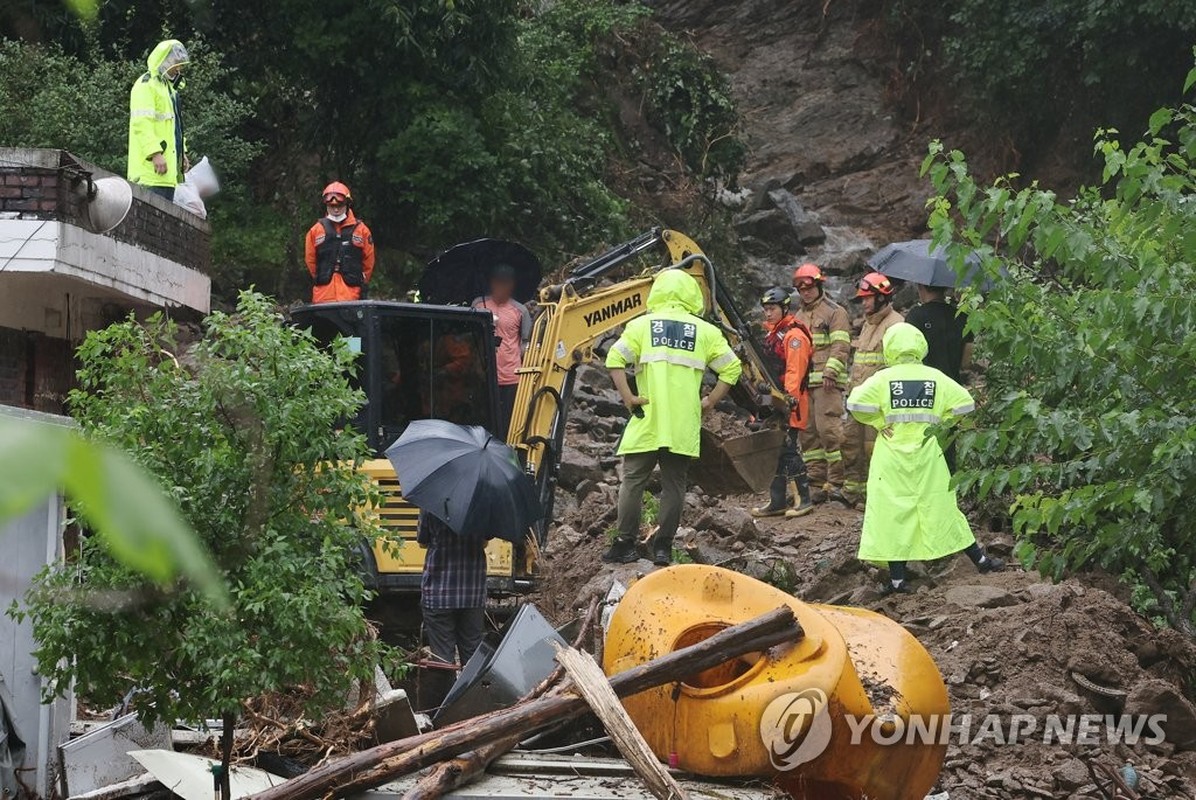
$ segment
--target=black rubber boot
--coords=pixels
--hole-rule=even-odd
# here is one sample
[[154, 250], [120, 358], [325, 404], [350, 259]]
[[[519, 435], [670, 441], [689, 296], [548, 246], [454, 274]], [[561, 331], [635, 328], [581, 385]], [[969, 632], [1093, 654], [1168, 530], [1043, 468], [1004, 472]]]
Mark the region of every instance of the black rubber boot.
[[654, 538], [652, 543], [653, 555], [652, 561], [655, 566], [668, 566], [672, 564], [673, 546], [673, 542], [671, 538], [667, 541], [659, 538]]
[[631, 540], [618, 537], [613, 542], [611, 546], [608, 550], [602, 557], [602, 561], [606, 563], [626, 564], [634, 562], [638, 560], [638, 555], [635, 547], [635, 543]]
[[784, 476], [778, 475], [772, 481], [769, 488], [769, 503], [764, 506], [750, 509], [753, 517], [760, 517], [781, 516], [787, 513], [787, 498], [786, 493], [788, 486], [788, 482]]
[[785, 511], [785, 517], [799, 517], [804, 516], [812, 512], [813, 506], [808, 478], [803, 475], [793, 480], [793, 485], [795, 489], [794, 505]]

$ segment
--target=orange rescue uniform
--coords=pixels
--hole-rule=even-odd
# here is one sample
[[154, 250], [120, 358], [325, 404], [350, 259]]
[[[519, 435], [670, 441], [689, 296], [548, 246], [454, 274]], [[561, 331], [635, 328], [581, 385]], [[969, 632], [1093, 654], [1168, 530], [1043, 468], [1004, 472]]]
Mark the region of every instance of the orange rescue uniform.
[[[344, 220], [337, 222], [330, 222], [337, 233], [351, 226], [356, 225], [352, 233], [352, 246], [361, 249], [361, 266], [365, 284], [369, 284], [375, 264], [375, 249], [372, 234], [367, 225], [356, 218], [353, 211], [349, 209]], [[313, 285], [312, 296], [312, 303], [321, 303], [358, 300], [362, 298], [362, 287], [347, 285], [341, 274], [333, 272], [329, 283], [322, 285]], [[324, 243], [326, 236], [322, 218], [308, 230], [305, 241], [305, 262], [314, 283], [317, 275], [317, 248]]]

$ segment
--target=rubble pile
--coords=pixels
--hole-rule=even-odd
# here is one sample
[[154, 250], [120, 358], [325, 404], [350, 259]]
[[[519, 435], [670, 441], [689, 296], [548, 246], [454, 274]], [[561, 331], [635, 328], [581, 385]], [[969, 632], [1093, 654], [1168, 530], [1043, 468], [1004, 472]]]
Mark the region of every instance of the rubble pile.
[[[1115, 581], [1098, 574], [1075, 577], [1056, 584], [1016, 567], [1000, 574], [980, 576], [963, 555], [911, 567], [916, 593], [883, 599], [878, 593], [881, 571], [854, 558], [863, 514], [828, 503], [802, 519], [754, 519], [747, 510], [760, 499], [750, 495], [720, 496], [691, 485], [676, 545], [687, 559], [743, 571], [810, 602], [856, 605], [876, 610], [905, 625], [929, 649], [945, 679], [951, 697], [953, 730], [939, 787], [953, 798], [1100, 798], [1088, 764], [1119, 770], [1131, 764], [1144, 797], [1196, 797], [1196, 707], [1185, 693], [1196, 670], [1196, 644], [1174, 631], [1157, 629], [1131, 609]], [[618, 478], [614, 448], [626, 416], [603, 369], [582, 368], [568, 427], [555, 515], [557, 521], [542, 562], [543, 588], [534, 601], [548, 614], [564, 621], [618, 579], [625, 583], [654, 568], [647, 561], [610, 567], [599, 561], [614, 523]], [[1151, 744], [1150, 727], [1132, 747], [1115, 735], [1118, 722], [1166, 714], [1165, 740]], [[979, 539], [994, 553], [1009, 558], [1013, 544], [1006, 534], [978, 530]], [[1048, 724], [1064, 725], [1068, 718], [1080, 720], [1070, 730], [1045, 732]], [[1003, 729], [981, 729], [987, 716], [995, 714]], [[714, 426], [742, 426], [742, 420], [723, 416]], [[1011, 743], [1011, 720], [1017, 723], [1017, 744]]]

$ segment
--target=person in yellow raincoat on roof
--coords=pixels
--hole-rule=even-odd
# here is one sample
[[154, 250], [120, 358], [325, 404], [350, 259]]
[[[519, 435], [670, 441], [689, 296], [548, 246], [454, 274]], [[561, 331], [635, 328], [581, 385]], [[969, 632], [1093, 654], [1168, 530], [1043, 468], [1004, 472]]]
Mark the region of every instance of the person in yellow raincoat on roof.
[[169, 39], [159, 43], [147, 58], [147, 71], [134, 82], [130, 92], [127, 169], [127, 179], [172, 201], [176, 185], [184, 181], [184, 175], [190, 166], [187, 156], [179, 90], [182, 84], [182, 71], [189, 63], [189, 53], [180, 41]]
[[903, 322], [892, 326], [883, 337], [884, 360], [889, 366], [874, 374], [852, 391], [845, 406], [857, 421], [880, 431], [870, 464], [867, 486], [867, 501], [858, 556], [861, 560], [889, 562], [890, 581], [882, 587], [882, 594], [910, 591], [906, 578], [906, 561], [933, 560], [964, 551], [982, 574], [1003, 569], [1004, 561], [986, 554], [977, 542], [964, 514], [959, 509], [942, 449], [931, 427], [950, 423], [976, 408], [970, 392], [942, 372], [921, 362], [928, 350], [925, 336], [915, 327]]

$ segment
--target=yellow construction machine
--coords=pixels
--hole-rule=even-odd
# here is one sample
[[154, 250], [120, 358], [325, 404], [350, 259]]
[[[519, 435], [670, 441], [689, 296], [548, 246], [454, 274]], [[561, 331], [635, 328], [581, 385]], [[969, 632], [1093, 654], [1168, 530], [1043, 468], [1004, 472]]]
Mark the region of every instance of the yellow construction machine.
[[[321, 342], [343, 336], [361, 356], [360, 368], [354, 378], [369, 400], [353, 424], [366, 434], [375, 456], [363, 469], [381, 488], [386, 501], [378, 513], [392, 540], [364, 544], [362, 555], [368, 583], [382, 595], [418, 592], [425, 551], [415, 543], [417, 510], [404, 500], [393, 468], [383, 454], [413, 419], [437, 418], [494, 429], [498, 414], [494, 337], [491, 313], [466, 307], [367, 300], [302, 306], [292, 311], [292, 323], [310, 329]], [[739, 405], [759, 415], [787, 403], [710, 261], [690, 238], [673, 230], [653, 229], [572, 269], [563, 281], [540, 290], [532, 336], [521, 365], [514, 412], [506, 440], [516, 448], [537, 487], [546, 514], [535, 535], [543, 545], [551, 523], [553, 499], [568, 410], [577, 367], [585, 363], [630, 320], [645, 313], [653, 276], [661, 269], [683, 269], [700, 281], [706, 301], [706, 318], [721, 328], [745, 365], [742, 379], [731, 395]], [[742, 483], [757, 488], [770, 477], [781, 442], [780, 430], [745, 431], [744, 436], [726, 443], [705, 436], [703, 457], [708, 473], [738, 474]], [[496, 539], [488, 546], [488, 589], [492, 597], [526, 594], [535, 587], [537, 545], [517, 546]], [[660, 259], [643, 267], [641, 257], [656, 251]]]

